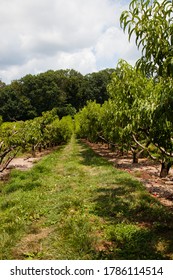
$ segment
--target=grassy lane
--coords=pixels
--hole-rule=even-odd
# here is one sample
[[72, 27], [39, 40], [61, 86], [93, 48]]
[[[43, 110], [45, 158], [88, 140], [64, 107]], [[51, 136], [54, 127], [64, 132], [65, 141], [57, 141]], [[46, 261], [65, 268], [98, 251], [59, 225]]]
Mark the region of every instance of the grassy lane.
[[0, 203], [0, 259], [6, 259], [173, 259], [173, 215], [154, 198], [149, 195], [141, 184], [128, 174], [116, 169], [108, 162], [94, 153], [90, 148], [72, 138], [70, 143], [44, 158], [29, 171], [13, 171], [9, 183], [5, 185], [1, 184]]

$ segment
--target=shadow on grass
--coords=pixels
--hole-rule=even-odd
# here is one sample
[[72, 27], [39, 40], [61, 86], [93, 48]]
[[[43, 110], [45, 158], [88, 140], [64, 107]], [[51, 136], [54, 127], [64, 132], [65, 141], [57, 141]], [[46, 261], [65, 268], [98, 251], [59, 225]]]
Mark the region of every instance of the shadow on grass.
[[84, 143], [83, 143], [79, 141], [77, 142], [79, 143], [81, 147], [82, 145], [82, 150], [80, 151], [79, 156], [83, 158], [82, 159], [80, 162], [81, 164], [89, 166], [111, 166], [112, 164], [107, 161], [99, 155], [98, 155], [90, 148]]
[[152, 197], [144, 191], [135, 191], [140, 189], [140, 185], [134, 180], [130, 178], [126, 179], [122, 178], [123, 179], [118, 178], [116, 182], [118, 187], [97, 188], [94, 201], [95, 205], [94, 213], [103, 218], [111, 225], [107, 233], [112, 245], [111, 246], [111, 250], [103, 251], [99, 257], [109, 259], [173, 259], [173, 240], [172, 236], [173, 230], [173, 214], [170, 212]]
[[95, 213], [99, 216], [104, 218], [111, 224], [111, 228], [108, 232], [109, 239], [112, 244], [111, 252], [107, 251], [101, 256], [104, 257], [114, 259], [114, 258], [125, 259], [166, 259], [173, 258], [173, 235], [172, 237], [173, 229], [173, 215], [167, 211], [167, 209], [145, 192], [136, 192], [135, 187], [135, 182], [129, 178], [128, 181], [122, 178], [117, 180], [117, 185], [121, 185], [121, 187], [113, 188], [103, 188], [97, 190], [97, 197], [94, 201], [95, 205]]
[[[143, 228], [140, 228], [134, 225], [121, 224], [114, 227], [109, 233], [109, 239], [111, 243], [111, 247], [106, 250], [101, 251], [98, 256], [98, 259], [107, 259], [111, 260], [115, 259], [126, 260], [158, 260], [163, 259], [161, 260], [171, 259], [165, 255], [169, 253], [167, 249], [163, 252], [157, 248], [160, 241], [157, 233], [151, 230]], [[172, 246], [172, 244], [169, 245]]]
[[[93, 213], [98, 216], [103, 218], [106, 222], [105, 231], [106, 231], [108, 244], [104, 249], [99, 251], [97, 259], [173, 259], [173, 213], [163, 206], [154, 198], [147, 193], [141, 183], [126, 173], [115, 169], [114, 176], [109, 180], [104, 180], [93, 193], [93, 198], [94, 208]], [[98, 167], [99, 166], [111, 166], [111, 164], [104, 159], [103, 159], [84, 144], [82, 144], [83, 149], [79, 155], [82, 157], [81, 164]]]

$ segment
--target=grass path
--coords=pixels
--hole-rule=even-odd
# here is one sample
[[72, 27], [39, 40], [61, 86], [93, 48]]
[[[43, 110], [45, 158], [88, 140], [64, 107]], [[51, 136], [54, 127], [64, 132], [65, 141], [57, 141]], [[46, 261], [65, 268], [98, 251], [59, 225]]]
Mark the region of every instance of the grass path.
[[154, 198], [150, 196], [141, 184], [128, 174], [116, 169], [104, 159], [95, 154], [90, 148], [72, 138], [70, 143], [45, 157], [30, 170], [26, 171], [13, 171], [9, 182], [5, 185], [1, 184], [0, 203], [0, 259], [6, 259], [173, 259], [173, 215]]

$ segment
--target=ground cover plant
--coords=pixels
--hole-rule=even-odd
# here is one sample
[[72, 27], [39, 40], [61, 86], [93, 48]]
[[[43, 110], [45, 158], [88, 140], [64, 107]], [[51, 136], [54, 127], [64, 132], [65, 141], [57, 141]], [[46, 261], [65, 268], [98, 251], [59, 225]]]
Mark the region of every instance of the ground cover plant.
[[26, 171], [14, 170], [11, 174], [9, 182], [5, 184], [1, 182], [0, 203], [0, 259], [6, 259], [173, 259], [173, 244], [172, 240], [173, 220], [172, 212], [162, 205], [145, 190], [144, 186], [128, 174], [115, 168], [107, 161], [93, 152], [88, 146], [73, 137], [67, 145], [59, 147], [56, 151], [46, 156], [30, 170]]

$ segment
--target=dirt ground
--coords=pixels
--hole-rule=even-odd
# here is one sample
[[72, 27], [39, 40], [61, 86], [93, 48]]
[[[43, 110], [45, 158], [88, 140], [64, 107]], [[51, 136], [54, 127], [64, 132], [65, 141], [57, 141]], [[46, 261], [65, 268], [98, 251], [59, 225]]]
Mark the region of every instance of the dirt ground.
[[8, 176], [11, 170], [14, 169], [25, 170], [23, 171], [30, 169], [34, 164], [35, 163], [39, 161], [43, 156], [50, 153], [53, 149], [47, 149], [49, 150], [45, 150], [42, 152], [37, 152], [35, 157], [33, 157], [30, 155], [26, 155], [22, 157], [17, 157], [12, 160], [6, 169], [2, 172], [0, 172], [0, 180], [4, 180], [8, 179]]
[[85, 141], [85, 143], [89, 145], [95, 152], [104, 157], [110, 162], [117, 168], [128, 172], [134, 176], [144, 184], [151, 195], [155, 197], [164, 205], [169, 207], [173, 209], [173, 169], [170, 170], [169, 175], [165, 178], [161, 178], [159, 177], [161, 165], [147, 158], [143, 158], [139, 159], [139, 163], [132, 164], [132, 155], [127, 155], [121, 156], [115, 152], [108, 149], [108, 145], [104, 144], [95, 144]]

